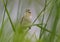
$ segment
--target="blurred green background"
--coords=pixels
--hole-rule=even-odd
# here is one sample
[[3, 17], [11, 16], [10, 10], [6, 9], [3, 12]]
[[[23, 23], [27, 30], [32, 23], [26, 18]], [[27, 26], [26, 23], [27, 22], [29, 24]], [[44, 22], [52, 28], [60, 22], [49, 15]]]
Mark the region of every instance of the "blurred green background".
[[[60, 0], [0, 0], [0, 42], [60, 42]], [[31, 26], [27, 26], [23, 27], [25, 26], [22, 27], [20, 23], [21, 19], [22, 15], [23, 16], [26, 9], [30, 9], [32, 14], [32, 20], [31, 18], [32, 23]], [[31, 27], [31, 29], [28, 28]]]

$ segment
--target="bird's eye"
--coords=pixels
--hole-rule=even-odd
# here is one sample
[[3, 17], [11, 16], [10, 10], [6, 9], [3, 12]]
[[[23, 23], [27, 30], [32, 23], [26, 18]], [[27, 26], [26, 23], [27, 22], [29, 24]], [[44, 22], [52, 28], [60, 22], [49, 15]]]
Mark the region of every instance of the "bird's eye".
[[30, 12], [29, 12], [27, 13], [32, 13]]

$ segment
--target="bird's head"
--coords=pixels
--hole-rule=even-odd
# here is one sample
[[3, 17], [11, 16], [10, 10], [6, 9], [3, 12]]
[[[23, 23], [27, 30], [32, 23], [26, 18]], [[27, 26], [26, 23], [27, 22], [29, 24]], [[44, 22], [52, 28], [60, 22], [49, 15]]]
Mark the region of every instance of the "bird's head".
[[26, 14], [25, 15], [29, 17], [31, 16], [31, 12], [30, 9], [26, 9]]

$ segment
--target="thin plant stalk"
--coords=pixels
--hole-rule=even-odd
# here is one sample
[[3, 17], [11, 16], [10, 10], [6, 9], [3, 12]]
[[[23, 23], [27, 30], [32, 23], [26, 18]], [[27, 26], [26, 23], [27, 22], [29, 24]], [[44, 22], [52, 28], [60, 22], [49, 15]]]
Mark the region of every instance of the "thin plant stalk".
[[8, 16], [8, 18], [11, 24], [13, 30], [15, 33], [15, 28], [11, 19], [8, 11], [5, 3], [4, 0], [3, 1], [5, 10]]

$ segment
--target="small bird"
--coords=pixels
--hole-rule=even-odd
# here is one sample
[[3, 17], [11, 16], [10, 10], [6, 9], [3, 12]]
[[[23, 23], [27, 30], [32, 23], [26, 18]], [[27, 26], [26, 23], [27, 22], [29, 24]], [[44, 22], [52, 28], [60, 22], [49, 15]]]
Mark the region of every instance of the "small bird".
[[23, 26], [27, 26], [31, 25], [32, 21], [31, 20], [31, 14], [32, 16], [30, 9], [26, 9], [26, 10], [23, 17], [22, 18], [20, 22], [21, 25]]

